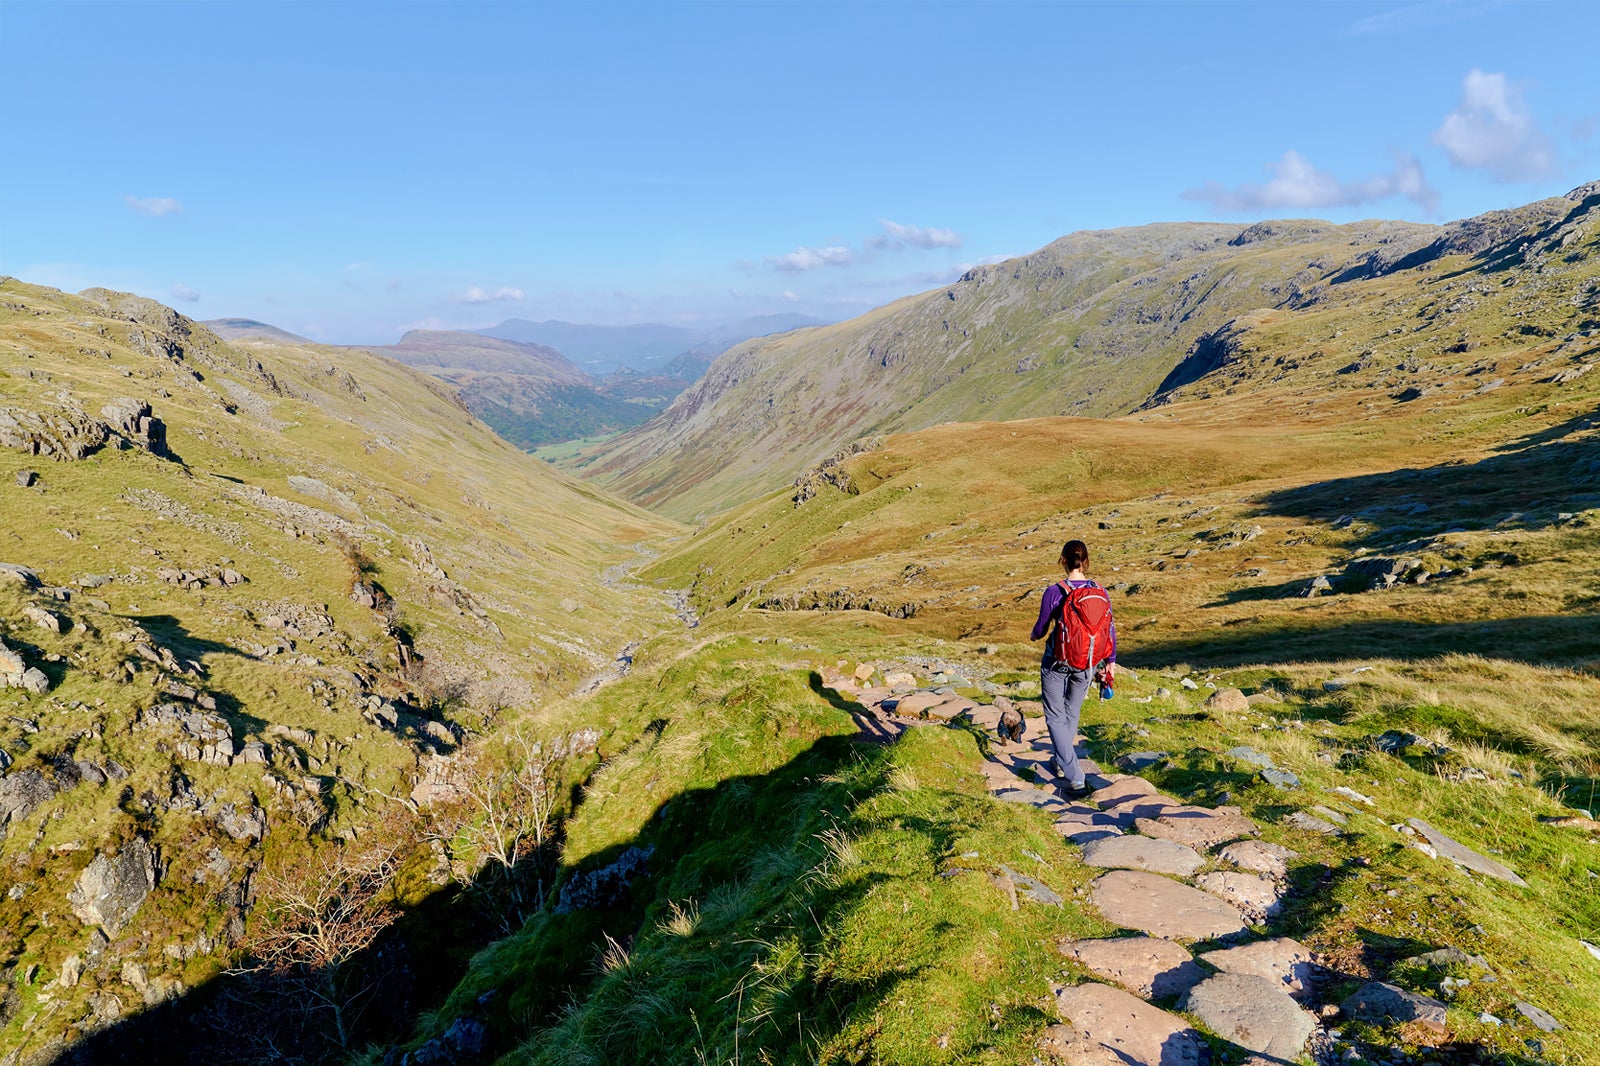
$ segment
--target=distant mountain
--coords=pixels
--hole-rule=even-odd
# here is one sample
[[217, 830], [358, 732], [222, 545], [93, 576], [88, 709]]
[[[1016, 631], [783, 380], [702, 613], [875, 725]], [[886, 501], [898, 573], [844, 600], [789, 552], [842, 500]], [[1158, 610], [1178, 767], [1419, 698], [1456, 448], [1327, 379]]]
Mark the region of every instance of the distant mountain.
[[[1464, 354], [1536, 328], [1557, 335], [1595, 328], [1589, 234], [1600, 211], [1600, 198], [1584, 187], [1571, 194], [1444, 225], [1367, 221], [1344, 225], [1298, 220], [1238, 224], [1176, 223], [1071, 234], [1028, 256], [975, 268], [953, 284], [887, 305], [848, 322], [734, 345], [654, 420], [571, 461], [570, 466], [640, 504], [685, 518], [774, 490], [834, 451], [864, 436], [922, 429], [947, 422], [1008, 420], [1053, 415], [1117, 417], [1166, 401], [1246, 358], [1261, 325], [1291, 318], [1316, 342], [1302, 358], [1338, 358], [1349, 373], [1329, 379], [1342, 385], [1381, 371], [1426, 377], [1432, 361], [1455, 366]], [[1522, 289], [1542, 291], [1538, 327], [1519, 320], [1533, 313], [1511, 297]], [[1323, 324], [1353, 304], [1364, 313], [1332, 328]], [[1406, 387], [1432, 388], [1437, 382], [1419, 379]], [[1291, 372], [1291, 359], [1267, 375]]]
[[[645, 371], [661, 368], [676, 357], [690, 353], [713, 356], [744, 340], [826, 323], [821, 320], [790, 312], [754, 317], [721, 326], [697, 329], [660, 324], [640, 324], [621, 326], [575, 324], [556, 320], [537, 322], [514, 318], [476, 332], [485, 336], [552, 347], [592, 373], [602, 374], [624, 367]], [[670, 376], [681, 376], [697, 362], [691, 359]]]
[[645, 422], [685, 388], [690, 380], [621, 370], [602, 380], [582, 370], [554, 348], [459, 331], [417, 330], [406, 333], [397, 345], [363, 349], [388, 356], [423, 371], [453, 386], [471, 411], [511, 443], [525, 449], [617, 432]]
[[202, 322], [224, 340], [248, 339], [289, 344], [309, 344], [313, 342], [308, 339], [265, 323], [245, 318], [221, 318]]

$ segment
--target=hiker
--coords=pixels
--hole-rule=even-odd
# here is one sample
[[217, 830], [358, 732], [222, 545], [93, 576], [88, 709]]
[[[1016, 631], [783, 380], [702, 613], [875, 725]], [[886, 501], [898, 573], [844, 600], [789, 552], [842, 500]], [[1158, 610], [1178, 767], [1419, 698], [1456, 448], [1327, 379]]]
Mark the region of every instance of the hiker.
[[1112, 684], [1117, 650], [1108, 594], [1084, 573], [1089, 551], [1082, 540], [1070, 540], [1064, 545], [1060, 559], [1066, 579], [1045, 588], [1031, 639], [1037, 640], [1049, 633], [1041, 664], [1041, 686], [1045, 721], [1056, 757], [1057, 789], [1070, 798], [1082, 797], [1090, 792], [1074, 746], [1082, 704], [1097, 676], [1106, 687]]

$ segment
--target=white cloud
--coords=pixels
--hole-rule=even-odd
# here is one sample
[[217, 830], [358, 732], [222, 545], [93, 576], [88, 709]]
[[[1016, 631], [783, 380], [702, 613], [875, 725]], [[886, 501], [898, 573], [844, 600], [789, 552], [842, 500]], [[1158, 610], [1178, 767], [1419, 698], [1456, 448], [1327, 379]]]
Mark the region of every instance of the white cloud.
[[1492, 13], [1504, 6], [1495, 0], [1479, 3], [1471, 3], [1460, 0], [1422, 0], [1362, 18], [1346, 28], [1344, 36], [1382, 35], [1420, 33]]
[[785, 299], [792, 302], [797, 302], [799, 298], [792, 290], [784, 290], [782, 294]]
[[125, 198], [126, 204], [137, 213], [152, 217], [159, 217], [181, 211], [181, 205], [176, 199], [165, 197], [140, 198], [128, 194]]
[[460, 303], [475, 305], [498, 302], [517, 301], [523, 300], [525, 295], [522, 290], [511, 287], [501, 287], [491, 291], [475, 286], [470, 286], [456, 301]]
[[1554, 142], [1539, 129], [1523, 102], [1520, 89], [1509, 84], [1504, 74], [1471, 70], [1463, 81], [1461, 104], [1448, 115], [1432, 138], [1433, 143], [1444, 149], [1456, 166], [1464, 168], [1483, 168], [1497, 181], [1506, 182], [1544, 178], [1558, 170]]
[[1398, 196], [1410, 199], [1431, 213], [1437, 208], [1438, 194], [1428, 183], [1417, 159], [1396, 152], [1394, 171], [1375, 175], [1359, 181], [1342, 181], [1331, 173], [1319, 169], [1296, 151], [1289, 150], [1277, 161], [1266, 166], [1272, 177], [1267, 182], [1259, 184], [1246, 183], [1230, 189], [1214, 181], [1182, 193], [1183, 198], [1210, 204], [1217, 212], [1232, 213], [1284, 209], [1313, 209], [1357, 206]]
[[180, 282], [172, 285], [170, 293], [174, 298], [188, 302], [198, 302], [202, 296], [199, 292]]
[[899, 224], [886, 219], [878, 219], [885, 231], [884, 235], [874, 238], [872, 243], [878, 247], [893, 247], [897, 249], [910, 246], [926, 249], [943, 248], [961, 248], [964, 239], [952, 230]]
[[831, 245], [818, 248], [800, 246], [793, 252], [776, 256], [767, 256], [766, 260], [774, 269], [784, 272], [802, 272], [826, 266], [849, 266], [857, 260], [857, 252], [846, 246]]

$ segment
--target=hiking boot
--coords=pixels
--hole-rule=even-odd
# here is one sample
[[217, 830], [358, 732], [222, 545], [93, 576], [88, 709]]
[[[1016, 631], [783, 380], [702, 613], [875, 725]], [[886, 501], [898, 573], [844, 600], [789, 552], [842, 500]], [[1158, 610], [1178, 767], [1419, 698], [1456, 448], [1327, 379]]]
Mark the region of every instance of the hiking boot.
[[1076, 784], [1064, 783], [1057, 787], [1064, 798], [1075, 800], [1088, 797], [1095, 790], [1084, 780]]

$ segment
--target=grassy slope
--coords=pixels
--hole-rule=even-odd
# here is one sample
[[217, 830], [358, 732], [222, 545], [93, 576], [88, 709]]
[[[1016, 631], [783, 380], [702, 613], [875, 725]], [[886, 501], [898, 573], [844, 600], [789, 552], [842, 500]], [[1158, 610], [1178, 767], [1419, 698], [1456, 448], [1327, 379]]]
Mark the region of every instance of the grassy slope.
[[[0, 632], [53, 679], [47, 697], [0, 691], [0, 746], [17, 759], [12, 774], [34, 768], [57, 777], [56, 756], [119, 764], [131, 772], [123, 785], [76, 787], [9, 828], [0, 856], [26, 894], [0, 900], [4, 957], [22, 973], [37, 964], [37, 975], [19, 986], [0, 1043], [37, 1052], [80, 1024], [86, 997], [111, 993], [132, 1010], [140, 996], [121, 982], [117, 967], [132, 957], [154, 981], [201, 982], [226, 960], [222, 953], [182, 963], [166, 957], [163, 945], [223, 925], [220, 897], [199, 868], [214, 845], [246, 876], [261, 860], [307, 847], [295, 801], [328, 814], [327, 836], [354, 834], [373, 823], [382, 807], [356, 787], [405, 793], [431, 743], [409, 713], [394, 734], [365, 721], [355, 698], [332, 684], [342, 669], [360, 674], [377, 695], [469, 731], [482, 729], [502, 705], [528, 713], [611, 660], [622, 628], [663, 625], [664, 609], [595, 580], [600, 569], [634, 557], [626, 545], [661, 534], [670, 524], [569, 481], [494, 436], [442, 389], [399, 364], [349, 351], [277, 344], [229, 346], [155, 304], [109, 294], [90, 300], [7, 280], [0, 291], [0, 406], [46, 411], [69, 395], [91, 415], [115, 396], [150, 400], [179, 462], [108, 446], [76, 463], [0, 450], [0, 478], [10, 519], [0, 560], [32, 567], [50, 584], [66, 586], [87, 573], [116, 578], [65, 603], [9, 584], [0, 589]], [[205, 818], [164, 812], [176, 765], [166, 743], [130, 729], [137, 712], [158, 700], [164, 673], [139, 660], [113, 635], [135, 625], [205, 673], [183, 679], [215, 694], [239, 744], [260, 739], [272, 751], [272, 767], [181, 763], [181, 772], [203, 803], [260, 801], [271, 825], [264, 848], [226, 839]], [[168, 866], [132, 928], [140, 945], [87, 970], [73, 990], [45, 990], [67, 955], [83, 955], [88, 936], [61, 898], [96, 851], [137, 829], [150, 835]], [[347, 596], [357, 575], [379, 582], [396, 601], [396, 617], [426, 660], [421, 670], [402, 672], [383, 617]], [[188, 591], [158, 580], [159, 566], [200, 570], [222, 566], [241, 570], [248, 584]], [[265, 619], [325, 614], [329, 622], [303, 625], [295, 650], [263, 658], [253, 650], [285, 635]], [[48, 606], [85, 629], [57, 636], [24, 621], [23, 608]], [[347, 499], [303, 495], [289, 477], [315, 477]], [[138, 665], [131, 682], [108, 677], [129, 659]], [[40, 474], [33, 489], [14, 482], [23, 468]], [[351, 544], [370, 562], [367, 574], [355, 573]], [[156, 354], [168, 342], [182, 347], [178, 359]]]
[[[1547, 235], [1522, 275], [1464, 255], [1442, 259], [1422, 275], [1351, 283], [1340, 297], [1294, 313], [1253, 316], [1222, 367], [1175, 391], [1171, 402], [1120, 420], [1045, 419], [941, 426], [899, 436], [842, 464], [854, 491], [824, 485], [806, 504], [777, 492], [713, 518], [644, 572], [666, 586], [691, 585], [714, 641], [674, 667], [668, 645], [641, 659], [642, 674], [601, 698], [634, 738], [655, 718], [655, 739], [624, 744], [572, 822], [568, 869], [610, 860], [625, 841], [645, 840], [663, 848], [628, 907], [536, 922], [481, 957], [447, 1008], [423, 1026], [433, 1034], [494, 987], [490, 1020], [509, 1061], [834, 1062], [1024, 1061], [1047, 1016], [1046, 981], [1087, 976], [1051, 955], [1052, 935], [1095, 933], [1083, 910], [999, 912], [999, 893], [951, 866], [1008, 864], [1070, 890], [1083, 870], [1061, 861], [1042, 817], [984, 800], [975, 780], [978, 741], [940, 728], [829, 762], [830, 717], [805, 672], [938, 658], [1001, 682], [1032, 676], [1038, 650], [1021, 639], [1063, 539], [1086, 536], [1098, 577], [1116, 584], [1124, 662], [1140, 668], [1109, 704], [1090, 704], [1084, 725], [1098, 758], [1149, 748], [1173, 753], [1149, 775], [1174, 795], [1242, 804], [1272, 840], [1298, 849], [1287, 912], [1274, 927], [1304, 941], [1347, 977], [1332, 999], [1375, 977], [1438, 996], [1441, 973], [1402, 967], [1399, 960], [1448, 943], [1486, 956], [1499, 980], [1473, 983], [1452, 1003], [1448, 1044], [1416, 1031], [1341, 1026], [1371, 1057], [1522, 1061], [1536, 1035], [1546, 1062], [1600, 1062], [1584, 1034], [1600, 1031], [1600, 969], [1577, 940], [1600, 937], [1600, 865], [1592, 833], [1544, 821], [1593, 807], [1600, 793], [1596, 616], [1600, 569], [1600, 380], [1552, 384], [1553, 374], [1597, 360], [1594, 226]], [[1525, 874], [1529, 889], [1481, 880], [1418, 852], [1391, 826], [1417, 816]], [[1429, 570], [1473, 571], [1375, 592], [1343, 586], [1344, 565], [1366, 553], [1418, 556]], [[1282, 701], [1237, 716], [1207, 713], [1178, 677], [1277, 693]], [[1241, 742], [1266, 751], [1306, 782], [1301, 792], [1277, 792], [1222, 753]], [[1279, 827], [1283, 813], [1315, 802], [1344, 811], [1350, 832], [1334, 841]], [[1523, 998], [1551, 1010], [1567, 1027], [1556, 1035], [1478, 1021], [1481, 1011], [1509, 1021]], [[1372, 737], [1407, 729], [1434, 743], [1383, 754]], [[1309, 600], [1296, 594], [1320, 573], [1349, 590]], [[841, 868], [875, 884], [864, 900], [840, 891]], [[1370, 808], [1325, 791], [1338, 785], [1370, 795]], [[672, 818], [687, 799], [696, 815], [681, 837]], [[819, 600], [868, 610], [791, 609]], [[1018, 839], [1045, 862], [1017, 858]]]
[[[1436, 239], [1471, 250], [1552, 224], [1579, 209], [1569, 200], [1550, 200], [1500, 215], [1439, 228], [1370, 222], [1337, 227], [1319, 223], [1264, 223], [1244, 231], [1221, 225], [1176, 224], [1072, 235], [1027, 257], [975, 270], [947, 289], [905, 299], [848, 322], [740, 346], [723, 355], [704, 378], [657, 418], [567, 464], [641, 502], [686, 519], [777, 487], [842, 444], [867, 434], [913, 430], [946, 422], [1069, 414], [1102, 417], [1124, 414], [1143, 404], [1200, 338], [1260, 309], [1311, 317], [1353, 299], [1375, 310], [1371, 261], [1392, 265]], [[1436, 255], [1379, 279], [1379, 288], [1403, 295], [1442, 278]], [[1371, 344], [1375, 330], [1358, 330], [1323, 345], [1329, 356], [1358, 353]], [[1476, 316], [1440, 309], [1439, 318], [1465, 326]], [[1552, 255], [1551, 274], [1571, 272]]]

